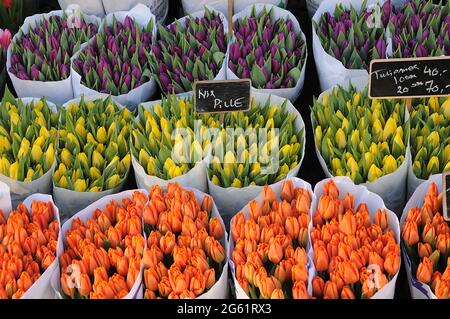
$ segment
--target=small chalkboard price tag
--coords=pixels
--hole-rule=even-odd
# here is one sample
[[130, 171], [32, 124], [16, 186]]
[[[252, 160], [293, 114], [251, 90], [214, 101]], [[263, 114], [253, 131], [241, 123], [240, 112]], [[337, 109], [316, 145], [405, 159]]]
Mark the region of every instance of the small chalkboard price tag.
[[391, 59], [381, 59], [373, 60], [370, 65], [369, 88], [369, 98], [376, 99], [403, 98], [405, 99], [438, 96], [446, 96], [450, 95], [450, 56], [441, 57], [417, 58]]
[[246, 111], [250, 110], [250, 100], [251, 82], [248, 78], [241, 80], [208, 81], [198, 81], [194, 83], [194, 108], [197, 113], [221, 113], [241, 111]]
[[450, 221], [450, 172], [445, 172], [441, 175], [443, 175], [443, 216], [446, 221]]

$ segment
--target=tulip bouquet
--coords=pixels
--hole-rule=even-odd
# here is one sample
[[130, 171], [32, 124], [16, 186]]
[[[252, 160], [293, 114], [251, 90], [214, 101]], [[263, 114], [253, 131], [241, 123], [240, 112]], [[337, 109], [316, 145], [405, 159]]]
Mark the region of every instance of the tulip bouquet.
[[57, 264], [56, 257], [58, 246], [60, 227], [57, 209], [51, 201], [42, 201], [43, 195], [38, 194], [31, 196], [17, 206], [17, 208], [6, 213], [0, 210], [0, 299], [36, 298], [49, 298], [48, 291], [43, 291], [46, 287], [45, 278], [54, 271]]
[[309, 274], [308, 260], [309, 234], [311, 206], [313, 196], [309, 184], [303, 183], [297, 179], [290, 179], [271, 186], [265, 186], [261, 195], [248, 203], [247, 207], [234, 216], [231, 222], [232, 243], [230, 244], [233, 267], [237, 289], [237, 297], [247, 298], [280, 299], [288, 298], [299, 299], [308, 299], [309, 295], [307, 290]]
[[[221, 125], [218, 115], [208, 114], [195, 114], [192, 97], [179, 98], [174, 95], [169, 95], [160, 101], [143, 104], [138, 107], [138, 118], [132, 131], [130, 146], [138, 187], [149, 187], [156, 182], [151, 180], [151, 176], [166, 181], [176, 178], [177, 182], [182, 185], [189, 185], [202, 191], [206, 191], [206, 174], [199, 172], [205, 168], [200, 164], [206, 152], [206, 148], [210, 143], [205, 132], [209, 128], [217, 128]], [[195, 130], [202, 132], [203, 142], [196, 135]], [[184, 136], [176, 131], [183, 129], [190, 136]], [[193, 174], [202, 174], [203, 178], [196, 177], [192, 178]], [[195, 121], [200, 121], [201, 126], [196, 128]], [[171, 138], [174, 131], [174, 139]]]
[[158, 35], [151, 47], [151, 52], [147, 55], [151, 65], [152, 72], [164, 93], [181, 93], [191, 91], [193, 81], [202, 80], [225, 79], [224, 67], [226, 63], [225, 58], [228, 44], [227, 25], [224, 16], [217, 11], [206, 8], [197, 14], [180, 19], [166, 27], [158, 23]]
[[144, 207], [147, 201], [146, 193], [139, 191], [127, 191], [119, 194], [107, 196], [83, 210], [66, 222], [62, 230], [64, 238], [64, 251], [59, 257], [61, 272], [61, 288], [66, 298], [87, 299], [103, 299], [132, 298], [137, 294], [141, 279], [141, 263], [146, 243], [142, 230], [142, 219]]
[[38, 192], [51, 192], [51, 175], [55, 162], [55, 144], [57, 137], [57, 126], [58, 118], [55, 105], [47, 103], [45, 99], [37, 99], [29, 98], [16, 100], [7, 88], [0, 106], [0, 180], [6, 183], [11, 188], [14, 204], [24, 199], [27, 195]]
[[195, 190], [185, 190], [176, 183], [169, 183], [165, 190], [155, 184], [149, 191], [149, 201], [144, 209], [143, 216], [147, 238], [147, 249], [144, 254], [144, 298], [148, 299], [163, 298], [173, 299], [186, 298], [225, 298], [227, 294], [226, 289], [226, 279], [227, 271], [224, 246], [225, 234], [225, 228], [211, 197]]
[[[387, 298], [389, 293], [393, 299], [395, 282], [400, 266], [400, 246], [397, 238], [399, 234], [398, 221], [395, 215], [381, 206], [364, 193], [362, 198], [354, 197], [361, 193], [361, 189], [351, 188], [343, 184], [339, 185], [331, 179], [319, 183], [316, 187], [315, 193], [318, 200], [317, 208], [313, 215], [313, 228], [311, 232], [311, 239], [313, 247], [313, 260], [317, 275], [312, 279], [313, 296], [317, 298], [332, 299], [367, 299], [375, 297]], [[323, 194], [318, 196], [318, 187]], [[383, 289], [388, 284], [389, 288]], [[388, 283], [393, 280], [393, 284]]]
[[[127, 176], [131, 160], [128, 147], [130, 128], [129, 123], [132, 117], [131, 112], [115, 103], [108, 98], [102, 98], [94, 97], [83, 97], [77, 100], [68, 102], [65, 109], [61, 109], [58, 153], [57, 157], [58, 165], [53, 177], [54, 184], [57, 188], [55, 192], [55, 199], [59, 205], [73, 203], [76, 207], [65, 207], [70, 212], [75, 212], [77, 208], [84, 207], [101, 197], [118, 189]], [[68, 198], [68, 193], [63, 190], [75, 191], [74, 199]], [[85, 193], [86, 203], [81, 204], [80, 193]], [[89, 196], [89, 192], [95, 194]]]
[[[213, 148], [213, 158], [208, 170], [212, 183], [223, 188], [233, 187], [238, 188], [250, 186], [262, 186], [275, 183], [287, 177], [289, 173], [297, 167], [303, 158], [304, 130], [296, 121], [298, 115], [287, 109], [287, 99], [280, 105], [271, 102], [270, 98], [262, 105], [252, 99], [250, 112], [235, 112], [226, 114], [224, 126], [247, 129], [262, 127], [268, 129], [267, 140], [258, 154], [257, 144], [253, 142], [257, 139], [256, 132], [248, 135], [243, 133], [234, 135], [234, 149], [229, 151], [226, 129], [222, 129], [221, 136], [217, 139]], [[272, 150], [275, 145], [279, 148], [279, 159], [278, 168], [269, 174], [262, 172], [261, 167], [265, 164], [272, 167], [276, 163], [268, 163]], [[223, 152], [227, 149], [222, 162], [219, 157]], [[277, 136], [274, 129], [280, 129]]]
[[306, 59], [306, 43], [304, 37], [294, 16], [288, 12], [274, 6], [261, 4], [248, 9], [234, 17], [234, 33], [236, 41], [230, 47], [228, 67], [232, 73], [231, 77], [250, 78], [255, 89], [287, 89], [297, 87]]
[[[409, 262], [407, 263], [408, 269], [412, 276], [412, 283], [416, 283], [411, 290], [413, 297], [417, 297], [417, 294], [421, 295], [426, 294], [426, 298], [441, 298], [448, 299], [450, 287], [450, 228], [448, 223], [442, 218], [442, 195], [435, 181], [441, 182], [442, 176], [436, 175], [437, 178], [433, 178], [419, 186], [404, 211], [404, 215], [402, 219], [402, 238], [405, 249], [404, 253]], [[420, 286], [422, 282], [422, 288], [419, 292], [415, 287]]]
[[393, 40], [393, 56], [398, 58], [419, 57], [450, 55], [450, 3], [434, 5], [432, 0], [423, 1], [417, 0], [409, 0], [399, 9], [395, 9], [390, 18], [389, 27]]
[[[409, 121], [407, 116], [405, 103], [399, 100], [369, 100], [367, 87], [359, 91], [350, 81], [348, 87], [339, 86], [322, 94], [319, 100], [314, 100], [311, 115], [315, 135], [316, 151], [322, 166], [328, 176], [348, 176], [357, 184], [366, 183], [369, 188], [374, 187], [374, 191], [386, 200], [386, 205], [395, 211], [401, 211], [402, 207], [397, 207], [403, 202], [404, 188], [406, 173], [406, 160], [409, 135]], [[393, 200], [390, 187], [375, 188], [375, 185], [387, 185], [388, 181], [380, 178], [386, 176], [397, 176], [388, 183], [398, 183], [399, 194], [403, 197]]]
[[[146, 56], [147, 49], [151, 44], [152, 34], [154, 27], [154, 19], [152, 18], [143, 26], [138, 23], [136, 19], [129, 15], [124, 16], [123, 23], [119, 21], [113, 13], [111, 24], [107, 23], [97, 35], [76, 57], [73, 61], [72, 67], [77, 74], [74, 85], [80, 85], [86, 87], [91, 92], [98, 92], [110, 94], [114, 96], [124, 95], [150, 81], [151, 77], [149, 66], [149, 62]], [[78, 89], [81, 93], [84, 90]]]
[[[321, 15], [317, 21], [313, 19], [313, 26], [323, 48], [327, 54], [342, 62], [343, 66], [348, 69], [368, 69], [372, 59], [386, 58], [386, 46], [385, 31], [392, 9], [390, 1], [385, 1], [381, 8], [379, 4], [372, 8], [367, 8], [367, 0], [364, 0], [359, 11], [354, 7], [346, 8], [341, 4], [337, 4], [333, 13], [327, 12]], [[376, 21], [376, 16], [373, 12], [379, 12], [381, 17], [380, 21]]]
[[440, 98], [432, 97], [423, 101], [415, 106], [411, 114], [411, 136], [412, 170], [416, 179], [427, 179], [431, 175], [450, 170], [450, 98]]

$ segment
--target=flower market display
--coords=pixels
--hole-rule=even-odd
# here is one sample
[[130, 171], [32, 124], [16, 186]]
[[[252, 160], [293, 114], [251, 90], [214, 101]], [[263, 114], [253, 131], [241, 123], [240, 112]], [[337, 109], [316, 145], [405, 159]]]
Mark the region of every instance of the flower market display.
[[128, 144], [130, 132], [130, 123], [132, 115], [128, 109], [118, 105], [109, 98], [102, 97], [98, 98], [94, 97], [84, 97], [70, 102], [60, 112], [60, 123], [57, 156], [57, 167], [53, 176], [55, 200], [60, 207], [64, 207], [63, 214], [75, 213], [78, 209], [83, 208], [94, 201], [120, 188], [127, 176], [131, 161]]
[[[254, 5], [249, 15], [243, 16], [245, 11], [235, 16], [233, 26], [235, 41], [230, 47], [228, 67], [234, 77], [251, 79], [253, 87], [257, 89], [290, 89], [298, 87], [297, 83], [302, 82], [300, 78], [306, 58], [306, 42], [296, 20], [294, 21], [288, 16], [289, 12], [272, 6], [258, 6], [259, 13]], [[287, 98], [294, 97], [294, 94], [290, 94]]]
[[[405, 102], [401, 100], [369, 100], [367, 89], [359, 90], [350, 82], [347, 87], [339, 86], [322, 94], [318, 100], [314, 100], [311, 115], [315, 137], [316, 151], [327, 175], [334, 176], [348, 176], [357, 184], [367, 183], [369, 188], [373, 185], [389, 182], [380, 178], [387, 176], [396, 176], [404, 186], [406, 175], [406, 160], [409, 135], [409, 123], [407, 119]], [[403, 203], [404, 194], [393, 203], [390, 188], [373, 190], [382, 197], [391, 199], [385, 204], [390, 208], [395, 207], [394, 211], [402, 211]]]
[[274, 185], [275, 190], [268, 186], [264, 187], [262, 194], [259, 198], [249, 202], [246, 208], [246, 214], [242, 210], [234, 216], [231, 222], [231, 235], [234, 246], [231, 255], [234, 266], [235, 284], [238, 288], [236, 293], [238, 298], [267, 299], [306, 299], [310, 297], [307, 290], [309, 274], [309, 263], [308, 254], [309, 240], [310, 212], [313, 196], [310, 188], [303, 187], [298, 179], [289, 179]]
[[[142, 219], [144, 208], [147, 202], [147, 195], [140, 191], [127, 191], [119, 194], [107, 196], [83, 210], [66, 222], [62, 230], [64, 241], [64, 252], [58, 257], [61, 270], [61, 289], [65, 298], [88, 299], [111, 299], [132, 298], [137, 292], [141, 278], [140, 272], [142, 259], [145, 247], [145, 239], [143, 235]], [[73, 273], [77, 274], [74, 280]]]
[[145, 299], [165, 298], [172, 299], [197, 298], [224, 298], [226, 294], [226, 278], [227, 272], [224, 242], [226, 232], [222, 221], [211, 197], [200, 193], [196, 191], [184, 189], [176, 183], [169, 183], [165, 190], [155, 184], [149, 191], [149, 201], [146, 205], [143, 212], [144, 225], [147, 236], [147, 248], [143, 257], [144, 267], [143, 278]]
[[437, 98], [424, 99], [421, 103], [417, 103], [411, 113], [411, 135], [412, 175], [409, 179], [408, 192], [411, 193], [422, 181], [427, 179], [431, 175], [450, 170], [450, 98]]
[[[317, 298], [332, 299], [369, 299], [381, 293], [391, 280], [396, 280], [400, 267], [400, 245], [396, 238], [397, 234], [394, 230], [398, 225], [398, 219], [392, 213], [388, 213], [386, 208], [377, 207], [377, 203], [369, 202], [350, 191], [345, 192], [345, 185], [338, 186], [332, 179], [317, 184], [315, 192], [317, 196], [317, 187], [323, 187], [322, 195], [317, 197], [317, 208], [313, 216], [313, 227], [310, 235], [313, 248], [313, 262], [317, 273], [312, 280], [313, 296]], [[391, 285], [390, 288], [392, 297], [394, 292]], [[380, 298], [389, 298], [386, 294]], [[374, 198], [366, 197], [368, 201]]]
[[58, 116], [55, 106], [47, 103], [46, 99], [15, 99], [7, 89], [0, 106], [0, 180], [10, 187], [13, 201], [15, 205], [37, 191], [51, 193], [51, 175], [55, 162], [55, 143], [57, 139]]
[[96, 18], [82, 15], [75, 17], [68, 11], [54, 11], [47, 14], [37, 15], [26, 19], [25, 23], [14, 37], [9, 50], [7, 66], [9, 75], [17, 92], [20, 97], [39, 96], [45, 96], [50, 100], [57, 103], [63, 103], [73, 97], [73, 92], [70, 81], [71, 71], [70, 66], [71, 58], [80, 48], [82, 44], [86, 42], [97, 33], [98, 25]]
[[[416, 298], [438, 298], [449, 299], [450, 275], [450, 231], [449, 224], [443, 219], [442, 200], [442, 186], [438, 187], [435, 181], [441, 182], [440, 174], [436, 179], [426, 182], [418, 188], [411, 199], [412, 203], [405, 208], [404, 215], [402, 219], [402, 239], [404, 246], [404, 253], [408, 259], [407, 266], [407, 271], [411, 272], [412, 282], [415, 286], [424, 289], [411, 288], [412, 295]], [[419, 297], [414, 296], [418, 293]]]
[[[107, 15], [99, 32], [76, 56], [71, 66], [75, 72], [72, 82], [74, 87], [75, 95], [101, 93], [111, 94], [118, 102], [131, 107], [151, 97], [154, 89], [154, 83], [150, 71], [150, 66], [147, 51], [151, 48], [152, 37], [155, 32], [155, 21], [148, 8], [142, 5], [138, 5], [131, 11]], [[140, 10], [147, 10], [149, 17], [135, 17]]]
[[228, 45], [227, 24], [223, 15], [214, 10], [205, 7], [204, 11], [199, 12], [192, 16], [188, 16], [176, 21], [168, 26], [158, 25], [158, 35], [151, 47], [151, 51], [147, 55], [151, 65], [151, 70], [163, 93], [181, 93], [191, 91], [193, 82], [199, 80], [225, 79], [224, 67], [226, 63], [225, 59]]
[[32, 195], [14, 209], [9, 212], [0, 211], [0, 295], [0, 299], [39, 298], [50, 298], [45, 289], [45, 281], [54, 270], [57, 263], [56, 257], [60, 230], [60, 225], [57, 210], [51, 201], [43, 201], [42, 195]]
[[423, 1], [417, 0], [408, 0], [402, 7], [394, 10], [390, 18], [389, 27], [392, 36], [393, 42], [392, 46], [393, 56], [398, 58], [419, 57], [450, 55], [450, 3], [448, 2], [441, 6], [442, 3], [435, 5], [432, 0]]

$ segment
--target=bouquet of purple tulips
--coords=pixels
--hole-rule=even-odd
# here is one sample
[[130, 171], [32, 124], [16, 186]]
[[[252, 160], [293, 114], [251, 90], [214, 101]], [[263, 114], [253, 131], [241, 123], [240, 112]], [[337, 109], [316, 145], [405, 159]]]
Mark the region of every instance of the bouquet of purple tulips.
[[12, 45], [11, 65], [9, 71], [18, 78], [23, 80], [44, 81], [60, 81], [68, 78], [70, 74], [70, 59], [75, 52], [78, 51], [82, 43], [86, 42], [97, 33], [97, 23], [89, 23], [82, 17], [76, 21], [72, 21], [70, 17], [64, 12], [62, 16], [53, 15], [48, 18], [44, 17], [41, 22], [34, 26], [29, 26], [26, 34], [23, 29]]
[[392, 36], [393, 50], [393, 56], [397, 58], [420, 57], [450, 55], [450, 2], [447, 1], [444, 6], [441, 1], [436, 5], [430, 0], [425, 1], [417, 0], [407, 0], [405, 4], [399, 9], [394, 9], [389, 22], [389, 28]]
[[151, 47], [151, 51], [147, 55], [151, 65], [151, 70], [164, 93], [180, 93], [187, 92], [192, 90], [192, 83], [197, 80], [225, 79], [225, 74], [224, 65], [228, 44], [227, 26], [223, 15], [206, 7], [203, 16], [194, 17], [190, 16], [180, 19], [166, 27], [158, 23], [158, 35]]
[[151, 77], [146, 51], [151, 45], [152, 32], [154, 25], [153, 19], [142, 29], [132, 17], [126, 16], [122, 24], [114, 16], [112, 25], [106, 25], [89, 44], [86, 48], [84, 48], [74, 60], [73, 65], [74, 70], [81, 76], [81, 84], [97, 92], [109, 94], [116, 96], [127, 93], [134, 89], [139, 87], [144, 83], [150, 81]]
[[[243, 17], [238, 16], [235, 20], [233, 28], [236, 41], [230, 47], [228, 67], [233, 74], [239, 78], [251, 78], [253, 87], [257, 89], [285, 89], [294, 88], [299, 80], [306, 58], [306, 43], [297, 21], [295, 21], [283, 10], [270, 5], [259, 6], [257, 11], [257, 6], [252, 6], [250, 14]], [[276, 17], [275, 10], [279, 13]]]
[[348, 9], [341, 4], [336, 5], [334, 13], [326, 12], [322, 14], [318, 22], [313, 20], [313, 26], [325, 52], [341, 62], [348, 69], [368, 69], [372, 59], [386, 58], [386, 48], [385, 29], [389, 20], [392, 8], [390, 1], [385, 1], [382, 6], [376, 5], [372, 8], [367, 8], [367, 1], [364, 1], [359, 11], [352, 4]]

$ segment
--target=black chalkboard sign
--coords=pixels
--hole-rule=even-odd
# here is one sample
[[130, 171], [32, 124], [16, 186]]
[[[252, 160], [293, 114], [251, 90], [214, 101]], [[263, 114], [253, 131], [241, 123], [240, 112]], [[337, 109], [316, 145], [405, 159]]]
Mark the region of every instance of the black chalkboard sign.
[[444, 57], [418, 58], [393, 59], [373, 60], [370, 65], [369, 90], [369, 98], [415, 98], [437, 96], [445, 96], [450, 95], [450, 56]]
[[443, 216], [446, 221], [450, 221], [450, 172], [444, 172], [443, 175]]
[[251, 82], [248, 78], [243, 80], [208, 81], [198, 81], [194, 83], [194, 105], [196, 113], [220, 113], [240, 111], [248, 111], [250, 108], [250, 98]]

